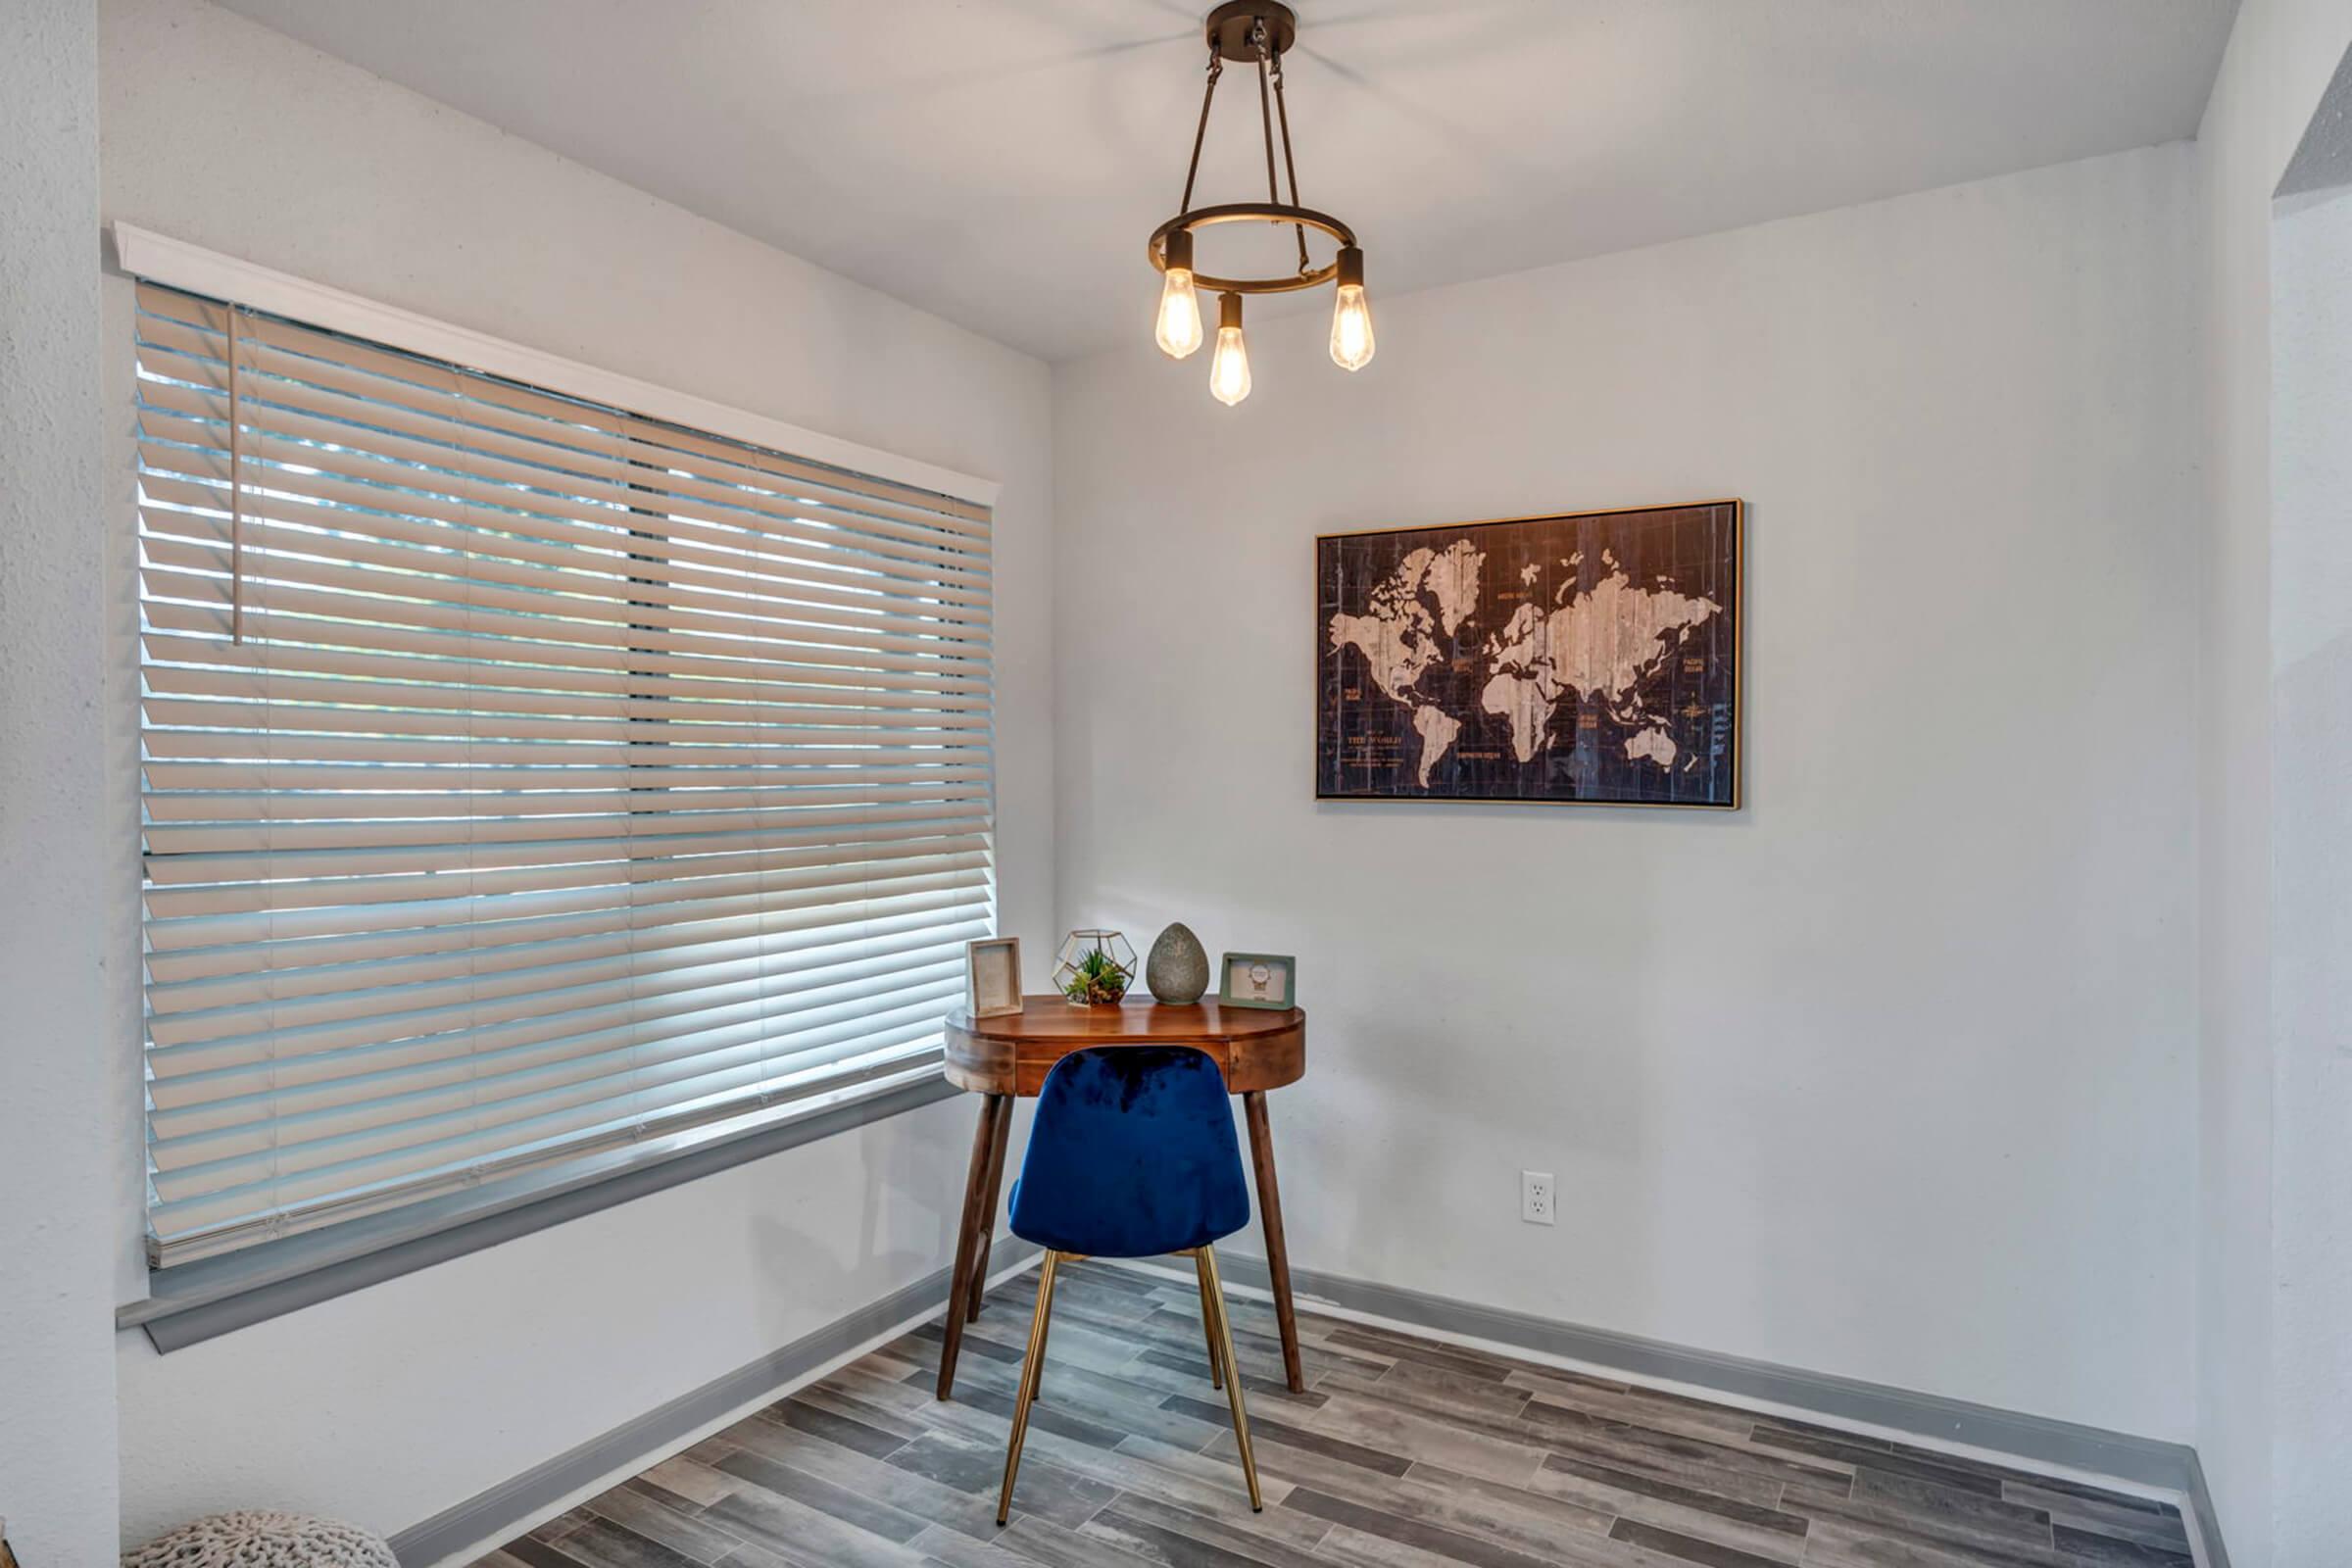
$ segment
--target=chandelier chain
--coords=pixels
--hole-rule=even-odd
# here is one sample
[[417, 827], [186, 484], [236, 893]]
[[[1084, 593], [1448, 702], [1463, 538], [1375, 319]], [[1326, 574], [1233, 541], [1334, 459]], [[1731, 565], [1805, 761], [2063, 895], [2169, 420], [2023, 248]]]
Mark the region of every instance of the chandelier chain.
[[[1274, 53], [1271, 62], [1271, 75], [1274, 101], [1281, 133], [1284, 166], [1289, 179], [1292, 207], [1299, 206], [1299, 201], [1292, 140], [1288, 122], [1281, 53]], [[1310, 270], [1310, 265], [1303, 224], [1294, 224], [1298, 246], [1299, 270], [1302, 273]]]
[[1253, 23], [1250, 38], [1256, 58], [1269, 202], [1279, 206], [1281, 199], [1275, 167], [1273, 120], [1268, 91], [1269, 67], [1268, 62], [1271, 51], [1262, 18]]
[[1210, 49], [1203, 99], [1179, 211], [1181, 215], [1192, 211], [1192, 200], [1211, 106], [1222, 70], [1222, 60], [1213, 43]]

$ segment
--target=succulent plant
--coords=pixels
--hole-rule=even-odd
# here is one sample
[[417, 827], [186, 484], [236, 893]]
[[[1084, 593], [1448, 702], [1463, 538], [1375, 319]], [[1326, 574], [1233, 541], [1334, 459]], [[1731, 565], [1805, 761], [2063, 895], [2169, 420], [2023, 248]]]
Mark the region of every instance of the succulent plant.
[[1064, 997], [1075, 1003], [1094, 1004], [1115, 1004], [1122, 1001], [1132, 979], [1132, 972], [1120, 965], [1108, 953], [1099, 947], [1090, 950], [1076, 960], [1062, 986]]
[[1053, 976], [1054, 984], [1071, 1003], [1082, 1004], [1116, 1004], [1123, 1000], [1139, 969], [1133, 949], [1120, 932], [1106, 928], [1084, 928], [1073, 931], [1064, 939]]

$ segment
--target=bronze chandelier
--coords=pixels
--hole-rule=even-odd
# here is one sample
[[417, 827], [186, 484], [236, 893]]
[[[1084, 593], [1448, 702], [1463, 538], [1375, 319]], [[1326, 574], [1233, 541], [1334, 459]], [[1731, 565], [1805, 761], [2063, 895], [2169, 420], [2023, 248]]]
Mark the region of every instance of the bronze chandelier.
[[[1372, 360], [1375, 342], [1363, 279], [1363, 255], [1352, 229], [1337, 217], [1298, 205], [1281, 61], [1297, 36], [1297, 16], [1277, 0], [1228, 0], [1208, 13], [1205, 25], [1209, 54], [1203, 99], [1179, 213], [1155, 228], [1147, 244], [1150, 260], [1164, 276], [1155, 339], [1171, 358], [1184, 359], [1200, 347], [1203, 335], [1198, 291], [1204, 287], [1220, 294], [1219, 324], [1210, 374], [1211, 394], [1230, 407], [1244, 400], [1251, 385], [1242, 322], [1242, 295], [1298, 291], [1337, 281], [1330, 346], [1334, 362], [1351, 372]], [[1226, 62], [1256, 66], [1269, 198], [1194, 208], [1193, 196], [1213, 96]], [[1195, 232], [1218, 224], [1250, 221], [1291, 225], [1298, 235], [1298, 271], [1267, 277], [1227, 277], [1194, 271]], [[1306, 234], [1310, 227], [1338, 242], [1335, 260], [1317, 268], [1310, 259]], [[1275, 158], [1278, 126], [1282, 169], [1288, 176], [1290, 201], [1282, 201]]]

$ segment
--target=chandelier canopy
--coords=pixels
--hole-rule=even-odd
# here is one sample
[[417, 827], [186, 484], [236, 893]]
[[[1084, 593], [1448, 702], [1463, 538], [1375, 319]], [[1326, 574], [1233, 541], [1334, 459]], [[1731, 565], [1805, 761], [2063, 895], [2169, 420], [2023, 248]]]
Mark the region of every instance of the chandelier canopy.
[[[1204, 93], [1179, 212], [1152, 231], [1147, 246], [1152, 265], [1164, 274], [1155, 340], [1171, 358], [1184, 359], [1204, 340], [1198, 292], [1204, 287], [1220, 294], [1219, 324], [1209, 376], [1211, 393], [1230, 407], [1249, 395], [1250, 379], [1242, 324], [1242, 295], [1297, 291], [1337, 283], [1330, 350], [1334, 362], [1352, 372], [1371, 361], [1375, 347], [1364, 286], [1363, 255], [1353, 230], [1337, 217], [1299, 205], [1284, 89], [1283, 57], [1297, 37], [1297, 18], [1290, 8], [1273, 0], [1228, 0], [1209, 13], [1205, 24], [1208, 57]], [[1227, 62], [1256, 67], [1268, 199], [1193, 207], [1200, 161], [1216, 88]], [[1195, 271], [1195, 234], [1224, 223], [1253, 221], [1293, 226], [1297, 237], [1298, 270], [1260, 277], [1231, 277]], [[1309, 228], [1337, 242], [1337, 256], [1319, 267], [1311, 261], [1307, 235]], [[1291, 197], [1285, 203], [1277, 177], [1277, 140]]]

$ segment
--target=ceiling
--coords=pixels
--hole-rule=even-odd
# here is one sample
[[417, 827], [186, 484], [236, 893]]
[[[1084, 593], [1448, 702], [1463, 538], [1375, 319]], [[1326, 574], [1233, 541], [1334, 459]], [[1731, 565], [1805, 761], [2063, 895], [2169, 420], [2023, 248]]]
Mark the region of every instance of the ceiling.
[[[1286, 68], [1302, 201], [1345, 217], [1363, 237], [1373, 298], [2192, 135], [2223, 50], [2235, 0], [1297, 0], [1301, 32]], [[1196, 4], [1154, 0], [225, 0], [231, 9], [674, 203], [1049, 360], [1148, 339], [1156, 288], [1143, 240], [1177, 205], [1206, 60]], [[1220, 90], [1197, 202], [1263, 195], [1253, 78], [1231, 68]], [[1202, 240], [1202, 270], [1281, 270], [1281, 233], [1252, 226]]]

